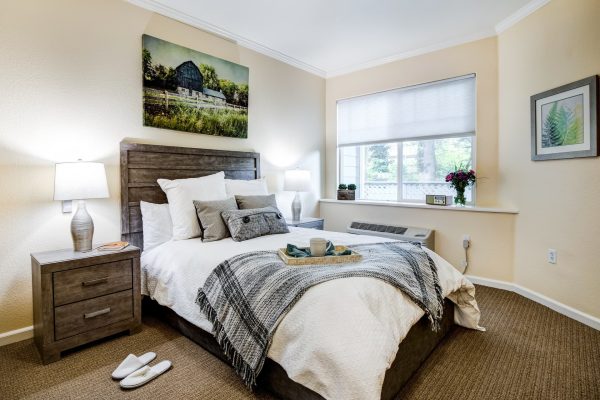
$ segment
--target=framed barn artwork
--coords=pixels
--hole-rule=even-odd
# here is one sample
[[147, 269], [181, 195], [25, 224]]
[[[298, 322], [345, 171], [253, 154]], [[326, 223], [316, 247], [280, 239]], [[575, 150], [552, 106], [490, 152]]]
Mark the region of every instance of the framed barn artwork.
[[144, 34], [142, 40], [143, 94], [144, 126], [202, 134], [240, 138], [248, 138], [248, 128], [249, 69], [244, 66], [187, 48]]
[[531, 100], [531, 160], [539, 160], [563, 159], [598, 156], [598, 76], [593, 76], [532, 96]]

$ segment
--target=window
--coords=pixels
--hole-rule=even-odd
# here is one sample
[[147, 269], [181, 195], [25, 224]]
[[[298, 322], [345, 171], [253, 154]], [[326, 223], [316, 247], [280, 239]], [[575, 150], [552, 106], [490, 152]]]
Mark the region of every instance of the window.
[[[445, 176], [458, 164], [474, 168], [475, 132], [475, 76], [471, 75], [452, 79], [338, 101], [338, 139], [339, 183], [357, 183], [357, 198], [368, 200], [425, 202], [425, 194], [442, 194], [453, 195], [454, 191], [445, 181]], [[473, 203], [473, 194], [470, 189], [466, 191], [467, 200]]]

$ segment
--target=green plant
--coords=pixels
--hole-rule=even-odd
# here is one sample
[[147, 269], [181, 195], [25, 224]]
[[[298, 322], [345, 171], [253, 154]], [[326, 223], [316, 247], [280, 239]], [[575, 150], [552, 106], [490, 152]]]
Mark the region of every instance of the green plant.
[[349, 187], [345, 184], [342, 183], [338, 185], [338, 190], [347, 190], [348, 188]]
[[572, 110], [562, 105], [559, 106], [559, 102], [554, 102], [543, 123], [542, 136], [542, 147], [552, 147], [570, 145], [583, 143], [584, 140], [583, 135], [582, 109], [580, 105], [575, 106]]
[[350, 184], [347, 186], [348, 190], [356, 190], [357, 186], [354, 184]]
[[152, 114], [147, 111], [144, 114], [144, 124], [148, 126], [212, 135], [232, 137], [247, 137], [247, 113], [243, 111], [224, 109], [216, 109], [214, 110], [201, 108], [199, 109], [188, 107], [184, 105], [174, 104], [167, 112], [163, 113]]
[[199, 64], [198, 67], [202, 75], [203, 79], [203, 86], [209, 89], [217, 91], [221, 90], [219, 79], [215, 69], [213, 66], [206, 64]]

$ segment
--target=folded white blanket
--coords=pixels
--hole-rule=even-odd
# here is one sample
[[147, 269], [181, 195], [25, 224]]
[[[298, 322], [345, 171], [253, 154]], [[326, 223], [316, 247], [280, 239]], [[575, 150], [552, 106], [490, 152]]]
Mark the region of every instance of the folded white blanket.
[[[281, 322], [276, 330], [268, 356], [283, 367], [290, 378], [329, 399], [379, 399], [385, 373], [393, 361], [400, 342], [412, 327], [423, 315], [423, 311], [393, 286], [372, 278], [347, 278], [322, 283], [308, 290]], [[337, 244], [380, 243], [382, 238], [296, 228], [289, 234], [267, 236], [238, 243], [228, 239], [203, 244], [199, 239], [169, 242], [142, 254], [143, 291], [161, 304], [171, 308], [182, 317], [208, 331], [212, 329], [194, 302], [197, 290], [216, 265], [228, 257], [250, 251], [276, 249], [291, 243], [306, 247], [310, 238], [319, 235]], [[455, 322], [467, 328], [479, 329], [479, 310], [474, 298], [474, 286], [447, 262], [433, 252], [428, 252], [438, 267], [438, 274], [444, 295], [457, 304], [455, 311]]]

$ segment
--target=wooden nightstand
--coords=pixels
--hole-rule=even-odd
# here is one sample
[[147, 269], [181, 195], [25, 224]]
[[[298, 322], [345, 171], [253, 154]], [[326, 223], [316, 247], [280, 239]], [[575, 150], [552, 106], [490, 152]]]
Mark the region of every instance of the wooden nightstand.
[[288, 226], [317, 229], [322, 231], [324, 228], [324, 219], [320, 218], [303, 217], [298, 221], [293, 221], [290, 219], [285, 219]]
[[105, 252], [93, 251], [84, 253], [71, 250], [63, 250], [31, 254], [32, 264], [33, 307], [34, 325], [34, 340], [45, 364], [59, 360], [62, 351], [120, 332], [128, 330], [131, 335], [141, 329], [140, 250], [132, 245], [122, 250], [115, 252]]

